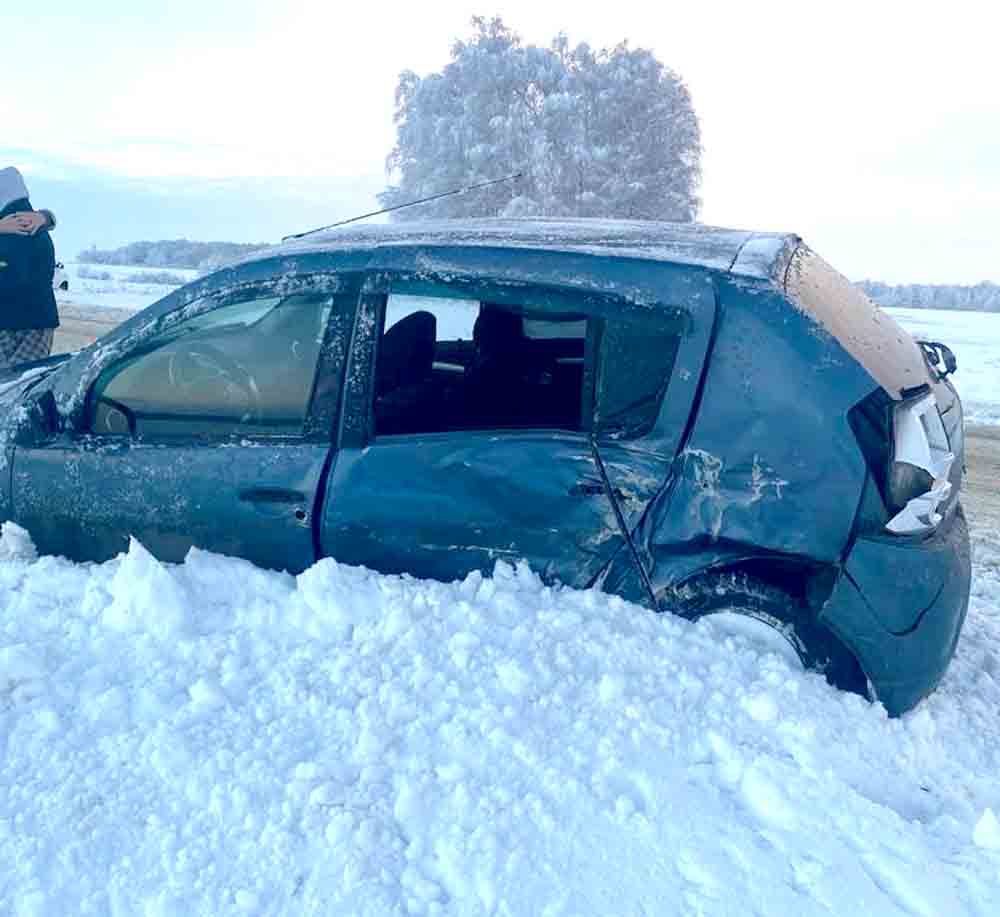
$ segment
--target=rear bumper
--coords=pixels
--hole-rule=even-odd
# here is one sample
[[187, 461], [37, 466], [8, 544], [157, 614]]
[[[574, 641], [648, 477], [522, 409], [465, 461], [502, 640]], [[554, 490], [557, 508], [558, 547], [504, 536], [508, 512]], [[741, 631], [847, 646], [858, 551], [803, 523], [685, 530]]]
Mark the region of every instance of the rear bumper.
[[896, 716], [912, 708], [937, 686], [953, 655], [968, 607], [971, 578], [971, 564], [967, 524], [960, 505], [930, 538], [916, 543], [889, 538], [859, 538], [827, 600], [818, 617], [854, 653], [890, 715]]

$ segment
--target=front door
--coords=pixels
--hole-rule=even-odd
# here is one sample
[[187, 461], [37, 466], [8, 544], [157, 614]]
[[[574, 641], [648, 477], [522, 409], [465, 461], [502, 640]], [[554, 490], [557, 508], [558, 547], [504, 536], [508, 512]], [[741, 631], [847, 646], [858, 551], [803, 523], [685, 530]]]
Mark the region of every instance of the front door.
[[84, 560], [104, 560], [127, 548], [129, 536], [134, 536], [161, 560], [181, 561], [191, 546], [243, 557], [263, 566], [299, 572], [316, 559], [313, 512], [331, 452], [347, 335], [356, 302], [356, 290], [344, 277], [329, 276], [289, 294], [279, 278], [230, 288], [193, 307], [113, 360], [94, 383], [81, 429], [74, 430], [41, 447], [17, 450], [13, 461], [13, 518], [31, 533], [41, 551]]

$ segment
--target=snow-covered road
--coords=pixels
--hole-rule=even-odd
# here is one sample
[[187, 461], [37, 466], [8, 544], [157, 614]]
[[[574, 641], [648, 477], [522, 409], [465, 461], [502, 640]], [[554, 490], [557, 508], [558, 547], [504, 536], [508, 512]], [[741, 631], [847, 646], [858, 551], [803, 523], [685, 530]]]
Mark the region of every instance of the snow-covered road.
[[938, 692], [898, 721], [715, 626], [656, 616], [601, 593], [546, 589], [529, 571], [500, 565], [492, 578], [446, 584], [380, 576], [325, 560], [296, 579], [197, 551], [182, 566], [162, 566], [140, 547], [100, 567], [35, 556], [29, 538], [8, 524], [0, 546], [0, 913], [13, 915], [438, 914], [553, 915], [788, 914], [943, 915], [1000, 913], [1000, 551], [995, 532], [977, 532], [974, 599], [957, 658]]

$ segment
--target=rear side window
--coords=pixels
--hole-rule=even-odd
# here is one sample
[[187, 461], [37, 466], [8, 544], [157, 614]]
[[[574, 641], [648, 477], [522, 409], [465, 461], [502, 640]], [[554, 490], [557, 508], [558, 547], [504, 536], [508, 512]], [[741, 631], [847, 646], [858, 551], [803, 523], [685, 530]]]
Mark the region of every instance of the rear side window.
[[655, 422], [672, 373], [680, 342], [679, 330], [672, 326], [665, 327], [656, 321], [636, 321], [608, 320], [604, 326], [597, 369], [597, 386], [595, 406], [595, 429], [602, 434], [626, 438], [640, 436], [648, 432]]
[[584, 381], [588, 339], [595, 321], [578, 312], [541, 309], [527, 296], [518, 302], [477, 299], [391, 293], [386, 300], [384, 326], [378, 344], [375, 377], [374, 419], [376, 435], [470, 430], [541, 428], [583, 430], [592, 400], [592, 382]]

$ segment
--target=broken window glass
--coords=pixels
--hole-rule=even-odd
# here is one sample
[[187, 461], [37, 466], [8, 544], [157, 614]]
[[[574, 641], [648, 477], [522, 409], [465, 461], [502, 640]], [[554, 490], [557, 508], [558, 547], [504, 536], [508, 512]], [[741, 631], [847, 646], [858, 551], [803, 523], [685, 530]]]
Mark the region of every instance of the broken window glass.
[[540, 428], [578, 430], [583, 428], [584, 370], [588, 320], [583, 314], [534, 309], [528, 296], [520, 303], [393, 293], [387, 297], [385, 327], [380, 339], [376, 363], [374, 412], [376, 435], [435, 432], [455, 430]]

